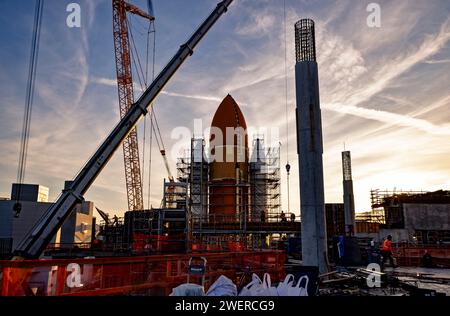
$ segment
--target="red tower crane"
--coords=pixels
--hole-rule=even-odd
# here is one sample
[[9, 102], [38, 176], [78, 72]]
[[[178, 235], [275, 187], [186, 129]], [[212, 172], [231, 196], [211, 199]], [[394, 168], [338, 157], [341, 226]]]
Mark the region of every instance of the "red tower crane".
[[[131, 107], [134, 101], [131, 55], [127, 17], [127, 12], [140, 16], [152, 22], [155, 18], [137, 7], [122, 0], [112, 0], [113, 14], [113, 30], [116, 66], [118, 90], [118, 96], [120, 111], [120, 118], [122, 119]], [[140, 167], [138, 140], [136, 127], [134, 127], [123, 143], [123, 149], [127, 195], [128, 206], [129, 210], [144, 210], [143, 199], [142, 181]]]

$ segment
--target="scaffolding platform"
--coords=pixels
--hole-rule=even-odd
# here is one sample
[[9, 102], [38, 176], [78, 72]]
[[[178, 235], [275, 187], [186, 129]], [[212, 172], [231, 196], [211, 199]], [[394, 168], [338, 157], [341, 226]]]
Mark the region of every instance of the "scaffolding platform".
[[252, 234], [299, 234], [301, 227], [301, 223], [298, 221], [282, 221], [260, 222], [248, 221], [244, 223], [236, 221], [219, 221], [217, 222], [204, 220], [202, 223], [194, 220], [193, 231], [192, 229], [193, 234], [239, 234], [243, 233]]

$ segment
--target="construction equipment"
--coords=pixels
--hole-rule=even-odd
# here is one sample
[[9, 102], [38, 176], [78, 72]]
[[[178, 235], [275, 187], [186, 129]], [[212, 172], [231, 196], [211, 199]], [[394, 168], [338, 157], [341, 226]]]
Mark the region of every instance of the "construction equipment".
[[104, 221], [105, 221], [106, 225], [110, 225], [111, 223], [110, 219], [109, 218], [109, 214], [108, 214], [96, 207], [95, 207], [97, 211]]
[[139, 121], [148, 111], [148, 109], [171, 78], [188, 57], [193, 54], [193, 50], [214, 24], [226, 11], [233, 0], [222, 0], [209, 16], [197, 29], [185, 44], [183, 44], [157, 77], [136, 102], [131, 107], [89, 160], [77, 175], [68, 189], [62, 191], [62, 193], [56, 201], [46, 212], [25, 236], [14, 252], [15, 259], [24, 258], [38, 258], [66, 219], [70, 214], [75, 205], [83, 201], [83, 196], [109, 161], [115, 152]]
[[[174, 181], [175, 181], [170, 169], [170, 168], [166, 154], [166, 150], [164, 144], [164, 143], [156, 116], [154, 112], [153, 112], [152, 119], [156, 123], [151, 125], [154, 132], [158, 148], [163, 159], [164, 163], [168, 176], [169, 181], [169, 185], [167, 188], [168, 201], [169, 207], [173, 204], [175, 190]], [[163, 198], [161, 202], [161, 208], [166, 207], [164, 201], [166, 200]]]
[[[166, 154], [166, 150], [158, 123], [157, 119], [156, 121], [156, 117], [155, 114], [153, 120], [154, 118], [155, 123], [152, 128], [153, 128], [158, 148], [163, 159], [168, 176], [169, 181], [172, 182], [174, 181], [174, 178], [171, 172], [170, 168]], [[156, 124], [156, 129], [155, 127]]]
[[165, 149], [161, 149], [160, 152], [163, 158], [168, 176], [169, 181], [173, 182], [174, 180], [174, 178], [171, 172], [168, 162], [166, 154]]
[[161, 202], [161, 207], [171, 207], [173, 206], [174, 198], [175, 191], [174, 178], [171, 173], [170, 168], [168, 164], [167, 158], [163, 149], [162, 151], [160, 151], [165, 163], [166, 169], [168, 173], [169, 184], [167, 187], [167, 192], [165, 192], [165, 195], [167, 195], [167, 204], [166, 206], [164, 202], [166, 200], [163, 198]]
[[[113, 14], [113, 30], [117, 77], [119, 106], [120, 110], [120, 116], [122, 119], [132, 106], [134, 101], [134, 97], [132, 71], [130, 43], [128, 36], [129, 32], [127, 20], [127, 12], [140, 16], [152, 22], [155, 18], [135, 6], [128, 3], [123, 0], [112, 0]], [[134, 127], [123, 142], [123, 150], [128, 206], [129, 210], [143, 210], [143, 194], [139, 155], [137, 130]]]
[[[168, 200], [169, 207], [172, 207], [174, 200], [175, 186], [173, 185], [174, 183], [174, 178], [171, 172], [170, 167], [168, 163], [167, 157], [165, 153], [165, 149], [161, 149], [160, 152], [163, 158], [165, 165], [167, 173], [168, 173], [169, 185], [167, 188], [167, 192]], [[161, 205], [162, 207], [164, 204], [164, 198]]]

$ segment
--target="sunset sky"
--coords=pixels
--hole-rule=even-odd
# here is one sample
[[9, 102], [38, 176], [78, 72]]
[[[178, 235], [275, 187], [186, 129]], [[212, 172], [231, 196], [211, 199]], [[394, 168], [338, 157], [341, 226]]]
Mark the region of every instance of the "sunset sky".
[[[381, 28], [367, 27], [367, 5], [373, 1], [336, 1], [286, 0], [287, 26], [289, 147], [287, 144], [285, 101], [283, 0], [235, 0], [227, 13], [218, 21], [166, 87], [154, 104], [167, 151], [171, 151], [177, 140], [170, 137], [174, 128], [182, 126], [193, 129], [194, 119], [201, 119], [204, 128], [208, 127], [221, 100], [230, 93], [240, 105], [248, 126], [269, 128], [279, 127], [282, 146], [282, 166], [289, 159], [291, 166], [291, 209], [299, 214], [298, 164], [296, 152], [294, 58], [294, 23], [301, 18], [313, 18], [316, 24], [316, 45], [319, 73], [323, 127], [325, 196], [326, 202], [342, 202], [341, 151], [345, 148], [352, 152], [354, 190], [357, 211], [370, 211], [370, 189], [427, 190], [450, 189], [450, 4], [449, 0], [413, 1], [378, 1], [381, 9]], [[46, 0], [45, 4], [25, 182], [49, 186], [52, 201], [58, 196], [65, 180], [72, 179], [119, 119], [112, 32], [112, 9], [110, 0], [81, 1]], [[10, 197], [11, 184], [16, 179], [34, 11], [34, 1], [1, 0], [0, 35], [2, 43], [0, 57], [0, 197]], [[157, 74], [214, 7], [217, 0], [152, 0], [156, 17], [156, 70]], [[85, 196], [103, 210], [121, 215], [127, 209], [122, 151], [119, 150]], [[167, 177], [162, 159], [154, 143], [152, 159], [151, 204], [158, 208], [161, 200], [163, 178]], [[66, 27], [66, 6], [72, 2], [80, 3], [82, 11], [81, 29]], [[145, 55], [145, 27], [141, 20], [133, 18], [136, 42]], [[283, 167], [282, 178], [282, 201], [286, 208], [286, 175]], [[176, 174], [175, 155], [169, 155], [172, 171]], [[137, 130], [142, 144], [143, 126], [142, 120]], [[134, 0], [134, 4], [146, 8], [146, 1]], [[149, 149], [147, 144], [145, 169], [147, 175]], [[144, 194], [147, 198], [148, 178], [146, 174]]]

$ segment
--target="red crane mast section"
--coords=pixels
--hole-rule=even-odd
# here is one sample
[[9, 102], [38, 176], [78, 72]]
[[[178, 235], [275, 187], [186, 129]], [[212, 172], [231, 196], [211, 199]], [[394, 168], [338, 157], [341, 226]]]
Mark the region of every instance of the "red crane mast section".
[[[127, 12], [138, 15], [151, 21], [155, 18], [137, 7], [128, 3], [123, 0], [112, 0], [113, 8], [113, 32], [115, 53], [118, 91], [118, 97], [120, 112], [120, 118], [122, 119], [134, 103], [134, 97], [132, 71], [131, 56], [127, 18]], [[143, 194], [139, 155], [138, 139], [136, 126], [134, 127], [123, 142], [123, 150], [125, 173], [128, 207], [129, 210], [143, 210]]]

